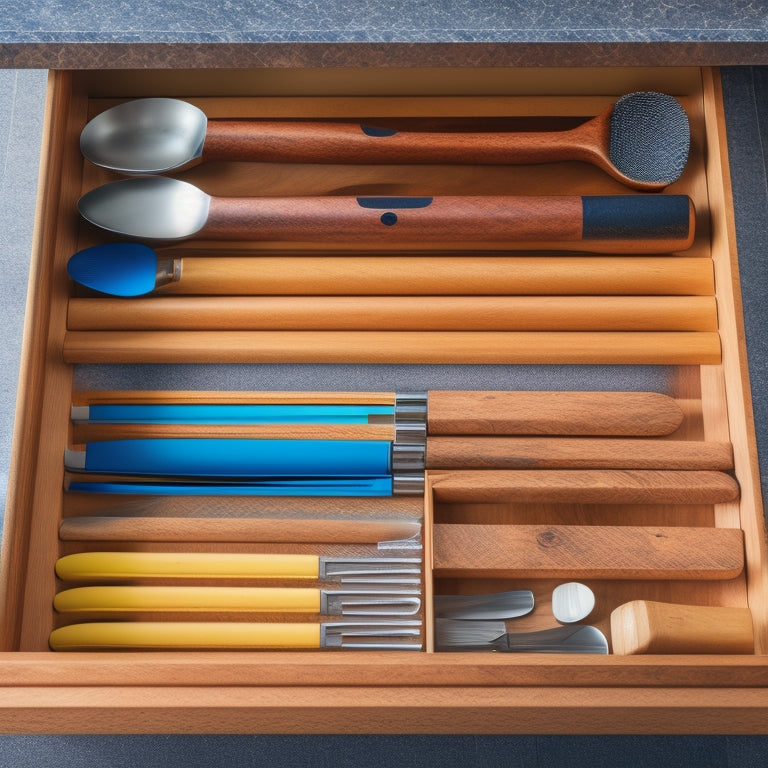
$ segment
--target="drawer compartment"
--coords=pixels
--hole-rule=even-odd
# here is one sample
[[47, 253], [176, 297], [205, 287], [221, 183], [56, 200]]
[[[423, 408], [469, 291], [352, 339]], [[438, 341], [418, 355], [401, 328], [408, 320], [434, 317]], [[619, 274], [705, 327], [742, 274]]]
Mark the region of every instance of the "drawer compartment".
[[[54, 72], [51, 77], [37, 230], [3, 551], [0, 721], [7, 732], [389, 732], [394, 733], [761, 732], [768, 699], [765, 531], [744, 350], [733, 220], [718, 72], [707, 68], [577, 70], [330, 70]], [[67, 276], [67, 261], [77, 251], [122, 240], [81, 220], [76, 203], [84, 193], [122, 177], [84, 161], [77, 141], [87, 121], [112, 105], [147, 95], [188, 99], [213, 119], [327, 120], [400, 131], [548, 131], [572, 129], [633, 90], [674, 94], [689, 115], [691, 155], [682, 177], [661, 194], [689, 196], [695, 211], [695, 236], [689, 248], [661, 253], [568, 250], [559, 239], [510, 242], [486, 237], [320, 242], [310, 236], [250, 241], [197, 238], [156, 247], [159, 255], [179, 261], [182, 276], [147, 297], [114, 300], [79, 286]], [[427, 428], [424, 493], [361, 498], [275, 496], [190, 498], [76, 492], [69, 485], [82, 475], [64, 469], [64, 451], [113, 437], [285, 437], [286, 430], [82, 424], [72, 420], [72, 407], [101, 402], [291, 400], [391, 401], [394, 392], [424, 390], [437, 412], [442, 396], [507, 390], [525, 405], [530, 390], [650, 390], [674, 402], [681, 420], [656, 434], [544, 431], [545, 408], [515, 434], [491, 434], [497, 413], [471, 421], [464, 405]], [[68, 586], [55, 575], [58, 558], [86, 551], [308, 554], [383, 557], [389, 553], [370, 528], [394, 521], [423, 537], [415, 553], [423, 559], [420, 651], [216, 650], [55, 652], [48, 647], [51, 632], [72, 622], [52, 602]], [[572, 580], [586, 584], [596, 596], [589, 622], [611, 642], [611, 613], [634, 600], [750, 612], [751, 652], [608, 655], [446, 652], [436, 649], [433, 597], [530, 589], [534, 612], [506, 623], [507, 632], [533, 632], [553, 627], [552, 590]], [[442, 196], [618, 196], [631, 191], [597, 167], [572, 161], [543, 165], [373, 164], [217, 160], [176, 173], [214, 197], [435, 198]], [[361, 522], [353, 542], [313, 533], [322, 519]], [[372, 424], [331, 434], [391, 440], [390, 425]], [[274, 521], [297, 521], [295, 540], [281, 541], [265, 532]], [[244, 621], [234, 610], [210, 610], [210, 621]], [[288, 437], [328, 436], [318, 427], [292, 431]], [[152, 612], [125, 612], [116, 621], [157, 618]], [[195, 617], [177, 610], [170, 621]]]

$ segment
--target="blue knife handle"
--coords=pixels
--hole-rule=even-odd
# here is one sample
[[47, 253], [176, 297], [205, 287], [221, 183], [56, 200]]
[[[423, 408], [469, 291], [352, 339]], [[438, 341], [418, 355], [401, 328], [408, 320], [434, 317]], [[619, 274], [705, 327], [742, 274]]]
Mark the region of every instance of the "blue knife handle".
[[387, 441], [220, 439], [215, 438], [165, 438], [161, 439], [131, 439], [90, 443], [86, 446], [84, 471], [91, 472], [162, 476], [186, 476], [244, 478], [267, 476], [323, 475], [354, 476], [385, 475], [391, 473], [391, 443]]
[[384, 477], [330, 478], [274, 478], [252, 483], [224, 484], [142, 483], [106, 483], [74, 481], [69, 484], [68, 490], [75, 492], [144, 495], [205, 496], [282, 496], [307, 497], [388, 497], [393, 495], [393, 479], [389, 476]]
[[395, 408], [391, 405], [280, 404], [95, 404], [87, 407], [88, 413], [87, 420], [92, 423], [177, 424], [369, 424], [369, 416], [393, 416]]

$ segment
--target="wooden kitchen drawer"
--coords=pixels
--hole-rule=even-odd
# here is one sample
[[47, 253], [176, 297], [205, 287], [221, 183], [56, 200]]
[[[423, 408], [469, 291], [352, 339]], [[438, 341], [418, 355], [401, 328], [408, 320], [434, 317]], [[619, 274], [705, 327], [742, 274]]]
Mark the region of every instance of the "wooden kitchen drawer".
[[[39, 203], [3, 548], [0, 677], [0, 726], [5, 732], [480, 733], [765, 733], [768, 690], [768, 562], [742, 325], [737, 261], [719, 79], [716, 69], [611, 69], [578, 70], [329, 70], [52, 72], [50, 84]], [[78, 250], [111, 239], [80, 220], [75, 203], [84, 192], [117, 176], [84, 162], [78, 148], [79, 133], [90, 117], [122, 99], [159, 95], [188, 98], [214, 117], [358, 119], [419, 128], [449, 124], [455, 127], [562, 128], [601, 111], [621, 94], [654, 89], [676, 95], [688, 113], [692, 130], [691, 159], [682, 177], [668, 191], [691, 196], [696, 210], [696, 237], [690, 250], [662, 258], [711, 264], [718, 322], [702, 352], [692, 334], [679, 337], [692, 348], [675, 360], [615, 355], [629, 337], [605, 333], [594, 351], [576, 358], [566, 336], [551, 339], [546, 352], [521, 352], [510, 346], [486, 359], [456, 331], [456, 351], [400, 346], [398, 336], [385, 354], [370, 353], [372, 336], [359, 336], [343, 350], [303, 341], [291, 329], [259, 347], [260, 336], [231, 334], [190, 336], [187, 344], [154, 332], [126, 331], [110, 337], [68, 328], [68, 300], [83, 295], [66, 276], [67, 259]], [[357, 509], [391, 512], [424, 521], [424, 650], [420, 652], [111, 652], [57, 653], [48, 649], [48, 635], [61, 621], [51, 605], [58, 588], [53, 563], [78, 545], [59, 540], [59, 526], [72, 511], [65, 502], [63, 452], [72, 443], [71, 404], [85, 397], [73, 375], [77, 365], [172, 363], [211, 364], [282, 363], [566, 365], [578, 363], [665, 366], [671, 371], [665, 391], [683, 408], [683, 425], [667, 439], [731, 443], [739, 498], [711, 501], [686, 496], [604, 503], [599, 488], [590, 496], [540, 500], [513, 470], [458, 468], [427, 470], [424, 496], [362, 501]], [[539, 608], [515, 627], [534, 629], [547, 625], [547, 598], [556, 583], [577, 579], [590, 584], [598, 599], [591, 621], [610, 637], [609, 612], [632, 598], [751, 609], [754, 633], [753, 654], [591, 656], [435, 652], [430, 598], [436, 593], [468, 593], [527, 587], [534, 590]], [[218, 163], [184, 172], [213, 195], [621, 194], [628, 191], [597, 169], [577, 163], [525, 167], [264, 165]], [[580, 561], [571, 572], [491, 563], [475, 570], [444, 563], [443, 537], [461, 536], [469, 525], [473, 536], [484, 526], [503, 526], [506, 534], [597, 530], [636, 527], [645, 531], [734, 530], [743, 535], [743, 567], [714, 576], [699, 570], [698, 553], [649, 579], [640, 561], [627, 573]], [[229, 244], [227, 248], [264, 255], [397, 255], [398, 246], [266, 242]], [[446, 243], [407, 246], [412, 257], [438, 255], [461, 259], [505, 253], [503, 243]], [[327, 500], [265, 500], [262, 507], [322, 511], [333, 505]], [[221, 244], [197, 241], [184, 246], [200, 257], [221, 251]], [[121, 543], [120, 549], [157, 549], [160, 545]], [[580, 255], [569, 255], [577, 272]]]

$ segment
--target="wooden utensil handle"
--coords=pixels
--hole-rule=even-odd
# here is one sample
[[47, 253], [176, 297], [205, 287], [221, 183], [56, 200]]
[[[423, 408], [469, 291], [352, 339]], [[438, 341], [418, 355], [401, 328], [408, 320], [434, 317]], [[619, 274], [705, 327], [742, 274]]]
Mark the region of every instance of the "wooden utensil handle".
[[438, 501], [489, 503], [519, 502], [583, 504], [713, 504], [733, 501], [739, 498], [739, 486], [731, 476], [723, 472], [690, 470], [628, 470], [590, 469], [582, 470], [551, 469], [527, 470], [436, 470], [429, 475], [434, 496]]
[[223, 517], [211, 518], [189, 517], [97, 516], [80, 516], [63, 520], [59, 530], [61, 540], [140, 541], [257, 542], [326, 543], [374, 543], [411, 538], [420, 532], [420, 523], [405, 521], [390, 521], [289, 518], [243, 518]]
[[433, 533], [433, 573], [441, 577], [597, 579], [731, 579], [742, 573], [744, 562], [743, 535], [740, 529], [615, 526], [481, 525], [436, 524]]
[[674, 399], [662, 393], [646, 392], [591, 392], [539, 391], [474, 391], [430, 390], [428, 397], [428, 426], [430, 435], [488, 435], [492, 434], [654, 436], [671, 434], [683, 423], [683, 411]]
[[726, 607], [681, 605], [636, 599], [620, 606], [611, 613], [611, 637], [613, 654], [750, 654], [754, 652], [754, 633], [751, 612], [747, 607]]
[[550, 196], [386, 197], [211, 198], [207, 222], [196, 236], [215, 239], [327, 242], [496, 242], [522, 244], [550, 249], [555, 242], [568, 250], [594, 250], [630, 253], [663, 253], [687, 249], [693, 242], [695, 213], [690, 198], [680, 195], [581, 196]]
[[435, 436], [427, 439], [426, 463], [427, 469], [458, 469], [462, 468], [501, 469], [572, 468], [686, 469], [708, 470], [730, 470], [733, 466], [732, 447], [728, 444], [697, 441], [575, 438], [561, 437], [507, 437]]
[[713, 262], [706, 258], [637, 256], [489, 256], [483, 255], [431, 256], [427, 254], [363, 256], [259, 256], [252, 251], [244, 251], [240, 257], [195, 255], [195, 251], [174, 251], [167, 253], [181, 258], [181, 279], [158, 289], [165, 294], [268, 295], [526, 295], [627, 295], [714, 296]]
[[[369, 164], [406, 163], [519, 164], [552, 162], [591, 158], [596, 152], [595, 146], [587, 146], [581, 131], [507, 132], [430, 132], [400, 131], [354, 123], [273, 121], [209, 120], [202, 155], [203, 161], [216, 160], [261, 162], [306, 162]], [[602, 137], [595, 136], [592, 145]]]

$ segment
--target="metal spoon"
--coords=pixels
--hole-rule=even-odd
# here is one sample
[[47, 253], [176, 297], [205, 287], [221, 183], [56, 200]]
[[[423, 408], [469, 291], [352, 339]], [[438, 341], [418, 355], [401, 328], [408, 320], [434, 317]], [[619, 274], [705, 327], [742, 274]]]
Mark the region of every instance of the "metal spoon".
[[81, 132], [80, 144], [83, 155], [95, 164], [127, 174], [166, 173], [206, 160], [224, 160], [270, 162], [510, 164], [543, 163], [574, 160], [591, 163], [626, 185], [642, 191], [658, 190], [679, 179], [687, 160], [691, 135], [685, 110], [673, 97], [655, 92], [637, 92], [623, 96], [601, 114], [567, 131], [450, 133], [404, 132], [343, 123], [208, 120], [202, 111], [187, 102], [164, 98], [149, 98], [130, 101], [111, 108], [92, 119]]
[[81, 197], [77, 207], [84, 218], [103, 229], [129, 237], [174, 240], [200, 237], [216, 240], [327, 242], [508, 242], [549, 249], [556, 243], [561, 249], [639, 253], [659, 253], [687, 249], [693, 241], [695, 212], [690, 198], [684, 195], [550, 196], [351, 197], [231, 198], [212, 197], [188, 182], [157, 176], [128, 179], [97, 187]]

